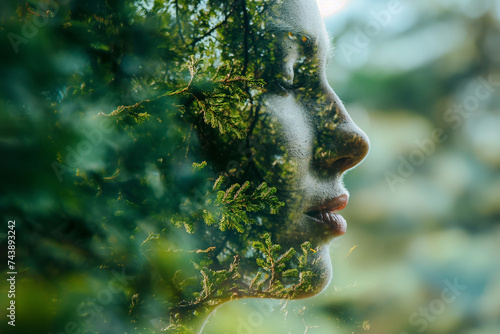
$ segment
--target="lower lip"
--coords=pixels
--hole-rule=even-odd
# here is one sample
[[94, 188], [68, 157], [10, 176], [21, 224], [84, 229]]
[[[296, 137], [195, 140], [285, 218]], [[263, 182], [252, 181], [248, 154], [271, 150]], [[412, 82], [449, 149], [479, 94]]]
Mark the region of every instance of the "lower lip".
[[319, 223], [324, 225], [332, 234], [332, 235], [336, 236], [345, 235], [347, 227], [347, 223], [344, 217], [334, 212], [319, 212], [312, 214], [307, 214], [306, 216]]

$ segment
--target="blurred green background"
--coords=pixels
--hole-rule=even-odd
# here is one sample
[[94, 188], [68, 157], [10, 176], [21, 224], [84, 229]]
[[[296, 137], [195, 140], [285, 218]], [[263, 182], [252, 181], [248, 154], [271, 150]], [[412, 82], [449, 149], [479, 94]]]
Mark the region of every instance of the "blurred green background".
[[349, 224], [347, 235], [333, 242], [331, 250], [334, 273], [333, 281], [325, 292], [314, 298], [286, 303], [244, 300], [223, 305], [207, 323], [204, 333], [346, 333], [400, 334], [411, 333], [448, 334], [500, 334], [500, 72], [500, 1], [494, 0], [332, 1], [331, 5], [338, 11], [324, 20], [336, 47], [328, 69], [330, 83], [345, 104], [352, 117], [371, 139], [371, 152], [364, 162], [344, 178], [351, 195], [350, 203], [344, 212]]

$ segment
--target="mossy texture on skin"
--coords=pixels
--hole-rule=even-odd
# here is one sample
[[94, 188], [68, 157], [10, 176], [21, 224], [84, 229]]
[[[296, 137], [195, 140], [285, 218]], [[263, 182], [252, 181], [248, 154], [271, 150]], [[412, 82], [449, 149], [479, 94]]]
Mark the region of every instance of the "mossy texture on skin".
[[[162, 329], [175, 334], [197, 331], [208, 314], [221, 303], [240, 298], [303, 298], [319, 293], [329, 282], [331, 274], [328, 244], [334, 236], [320, 224], [309, 221], [305, 214], [310, 206], [347, 192], [341, 182], [342, 173], [362, 160], [368, 149], [365, 135], [355, 126], [323, 75], [329, 44], [314, 1], [152, 1], [70, 1], [58, 2], [57, 12], [40, 4], [6, 4], [1, 18], [7, 31], [23, 34], [26, 24], [46, 18], [32, 37], [23, 37], [14, 49], [8, 38], [0, 41], [6, 81], [0, 84], [2, 156], [10, 157], [1, 167], [8, 180], [1, 183], [2, 191], [11, 195], [0, 200], [2, 211], [20, 219], [26, 237], [19, 244], [20, 265], [27, 279], [36, 281], [52, 295], [43, 304], [31, 303], [18, 316], [26, 318], [44, 309], [42, 322], [19, 324], [23, 332], [64, 332], [68, 323], [85, 332], [113, 332], [152, 333]], [[119, 285], [108, 285], [118, 273], [124, 273]], [[26, 295], [38, 293], [34, 285], [26, 285]]]

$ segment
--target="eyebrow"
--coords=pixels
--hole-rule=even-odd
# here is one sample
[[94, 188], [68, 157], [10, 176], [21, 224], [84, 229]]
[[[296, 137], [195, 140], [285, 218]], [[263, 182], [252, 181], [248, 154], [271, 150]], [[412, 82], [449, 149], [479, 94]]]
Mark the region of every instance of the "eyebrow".
[[318, 44], [318, 39], [315, 37], [304, 31], [299, 30], [292, 26], [285, 24], [282, 22], [276, 22], [271, 25], [269, 29], [271, 33], [294, 34], [292, 35], [302, 36], [306, 37], [309, 41], [314, 41], [314, 44]]
[[302, 36], [308, 39], [307, 40], [308, 46], [317, 47], [316, 55], [324, 55], [325, 59], [327, 65], [330, 61], [332, 57], [333, 59], [335, 49], [332, 41], [327, 34], [322, 48], [320, 43], [318, 37], [305, 32], [283, 22], [277, 21], [279, 22], [273, 22], [269, 28], [271, 33], [280, 34], [292, 34], [298, 36]]

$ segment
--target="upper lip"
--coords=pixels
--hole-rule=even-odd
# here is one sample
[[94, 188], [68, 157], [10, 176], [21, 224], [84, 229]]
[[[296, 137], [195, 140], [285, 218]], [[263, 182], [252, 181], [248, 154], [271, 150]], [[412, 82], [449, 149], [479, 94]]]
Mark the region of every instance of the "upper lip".
[[348, 200], [349, 198], [347, 194], [343, 194], [331, 199], [327, 200], [320, 204], [309, 209], [308, 212], [309, 213], [334, 212], [335, 212], [339, 211], [343, 209], [347, 206]]

